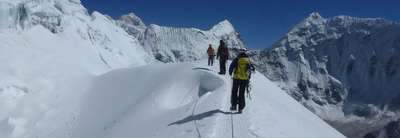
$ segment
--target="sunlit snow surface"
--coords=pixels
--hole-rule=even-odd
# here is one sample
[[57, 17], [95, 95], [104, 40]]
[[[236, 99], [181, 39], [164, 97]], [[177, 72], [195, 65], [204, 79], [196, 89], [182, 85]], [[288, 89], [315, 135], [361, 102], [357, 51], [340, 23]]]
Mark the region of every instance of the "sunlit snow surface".
[[[208, 68], [201, 63], [182, 63], [180, 64], [160, 64], [134, 68], [116, 70], [100, 76], [87, 75], [62, 77], [62, 82], [54, 81], [38, 80], [37, 83], [27, 83], [14, 86], [4, 87], [0, 92], [0, 99], [6, 99], [7, 103], [2, 103], [1, 114], [0, 132], [7, 137], [17, 137], [64, 138], [72, 137], [77, 138], [86, 138], [147, 137], [163, 138], [167, 137], [180, 138], [197, 137], [210, 138], [238, 137], [286, 138], [290, 137], [305, 138], [337, 138], [344, 137], [285, 93], [258, 72], [253, 76], [251, 100], [247, 97], [247, 107], [242, 115], [228, 112], [231, 81], [231, 77], [218, 75], [215, 68]], [[35, 93], [34, 88], [51, 89]]]

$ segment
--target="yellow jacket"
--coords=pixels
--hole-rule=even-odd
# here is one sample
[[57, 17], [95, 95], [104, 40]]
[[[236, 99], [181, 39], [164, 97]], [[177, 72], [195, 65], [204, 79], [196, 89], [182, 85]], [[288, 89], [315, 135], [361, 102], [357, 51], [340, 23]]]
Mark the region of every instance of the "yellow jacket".
[[229, 74], [233, 74], [232, 73], [234, 69], [234, 74], [233, 79], [244, 80], [249, 80], [250, 78], [249, 69], [253, 67], [252, 66], [248, 57], [242, 57], [238, 58], [233, 61], [232, 62], [229, 69]]

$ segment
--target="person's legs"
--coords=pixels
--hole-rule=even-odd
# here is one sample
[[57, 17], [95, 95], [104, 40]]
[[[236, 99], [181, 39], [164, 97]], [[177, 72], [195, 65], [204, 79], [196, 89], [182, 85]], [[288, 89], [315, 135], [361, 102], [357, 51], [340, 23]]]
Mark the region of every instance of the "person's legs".
[[225, 74], [226, 72], [226, 60], [221, 57], [220, 62], [220, 72], [221, 74]]
[[212, 63], [211, 62], [212, 58], [211, 60], [212, 56], [209, 56], [208, 59], [208, 65], [209, 67]]
[[214, 60], [214, 56], [211, 56], [211, 66], [213, 66]]
[[238, 92], [239, 84], [237, 80], [233, 80], [232, 88], [231, 93], [231, 110], [236, 110], [238, 102]]
[[220, 67], [220, 71], [219, 74], [224, 74], [223, 69], [225, 65], [223, 64], [225, 64], [223, 59], [220, 57], [219, 60]]
[[245, 93], [247, 82], [248, 81], [240, 80], [239, 85], [238, 83], [239, 87], [239, 92], [238, 101], [239, 107], [239, 111], [243, 110], [245, 107]]

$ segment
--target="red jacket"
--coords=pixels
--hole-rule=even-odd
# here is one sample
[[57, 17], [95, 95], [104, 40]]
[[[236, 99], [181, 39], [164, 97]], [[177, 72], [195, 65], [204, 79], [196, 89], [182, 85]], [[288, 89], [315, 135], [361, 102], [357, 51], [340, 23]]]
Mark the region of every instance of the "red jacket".
[[208, 55], [211, 56], [215, 56], [215, 52], [213, 48], [211, 47], [210, 46], [207, 50]]

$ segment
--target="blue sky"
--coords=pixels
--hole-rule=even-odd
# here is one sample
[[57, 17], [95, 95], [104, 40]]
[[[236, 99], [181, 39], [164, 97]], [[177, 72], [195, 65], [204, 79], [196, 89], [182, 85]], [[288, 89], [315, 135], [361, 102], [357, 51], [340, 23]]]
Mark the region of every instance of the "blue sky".
[[248, 47], [255, 49], [261, 49], [266, 48], [278, 40], [291, 28], [314, 11], [318, 12], [324, 17], [332, 17], [338, 15], [347, 15], [361, 17], [381, 17], [398, 22], [400, 18], [400, 1], [392, 0], [81, 0], [84, 5], [91, 12], [95, 10], [116, 18], [126, 13], [133, 12], [140, 17], [147, 24], [156, 24], [165, 26], [184, 27], [194, 27], [202, 29], [208, 29], [222, 20], [227, 19], [231, 22], [243, 38]]

